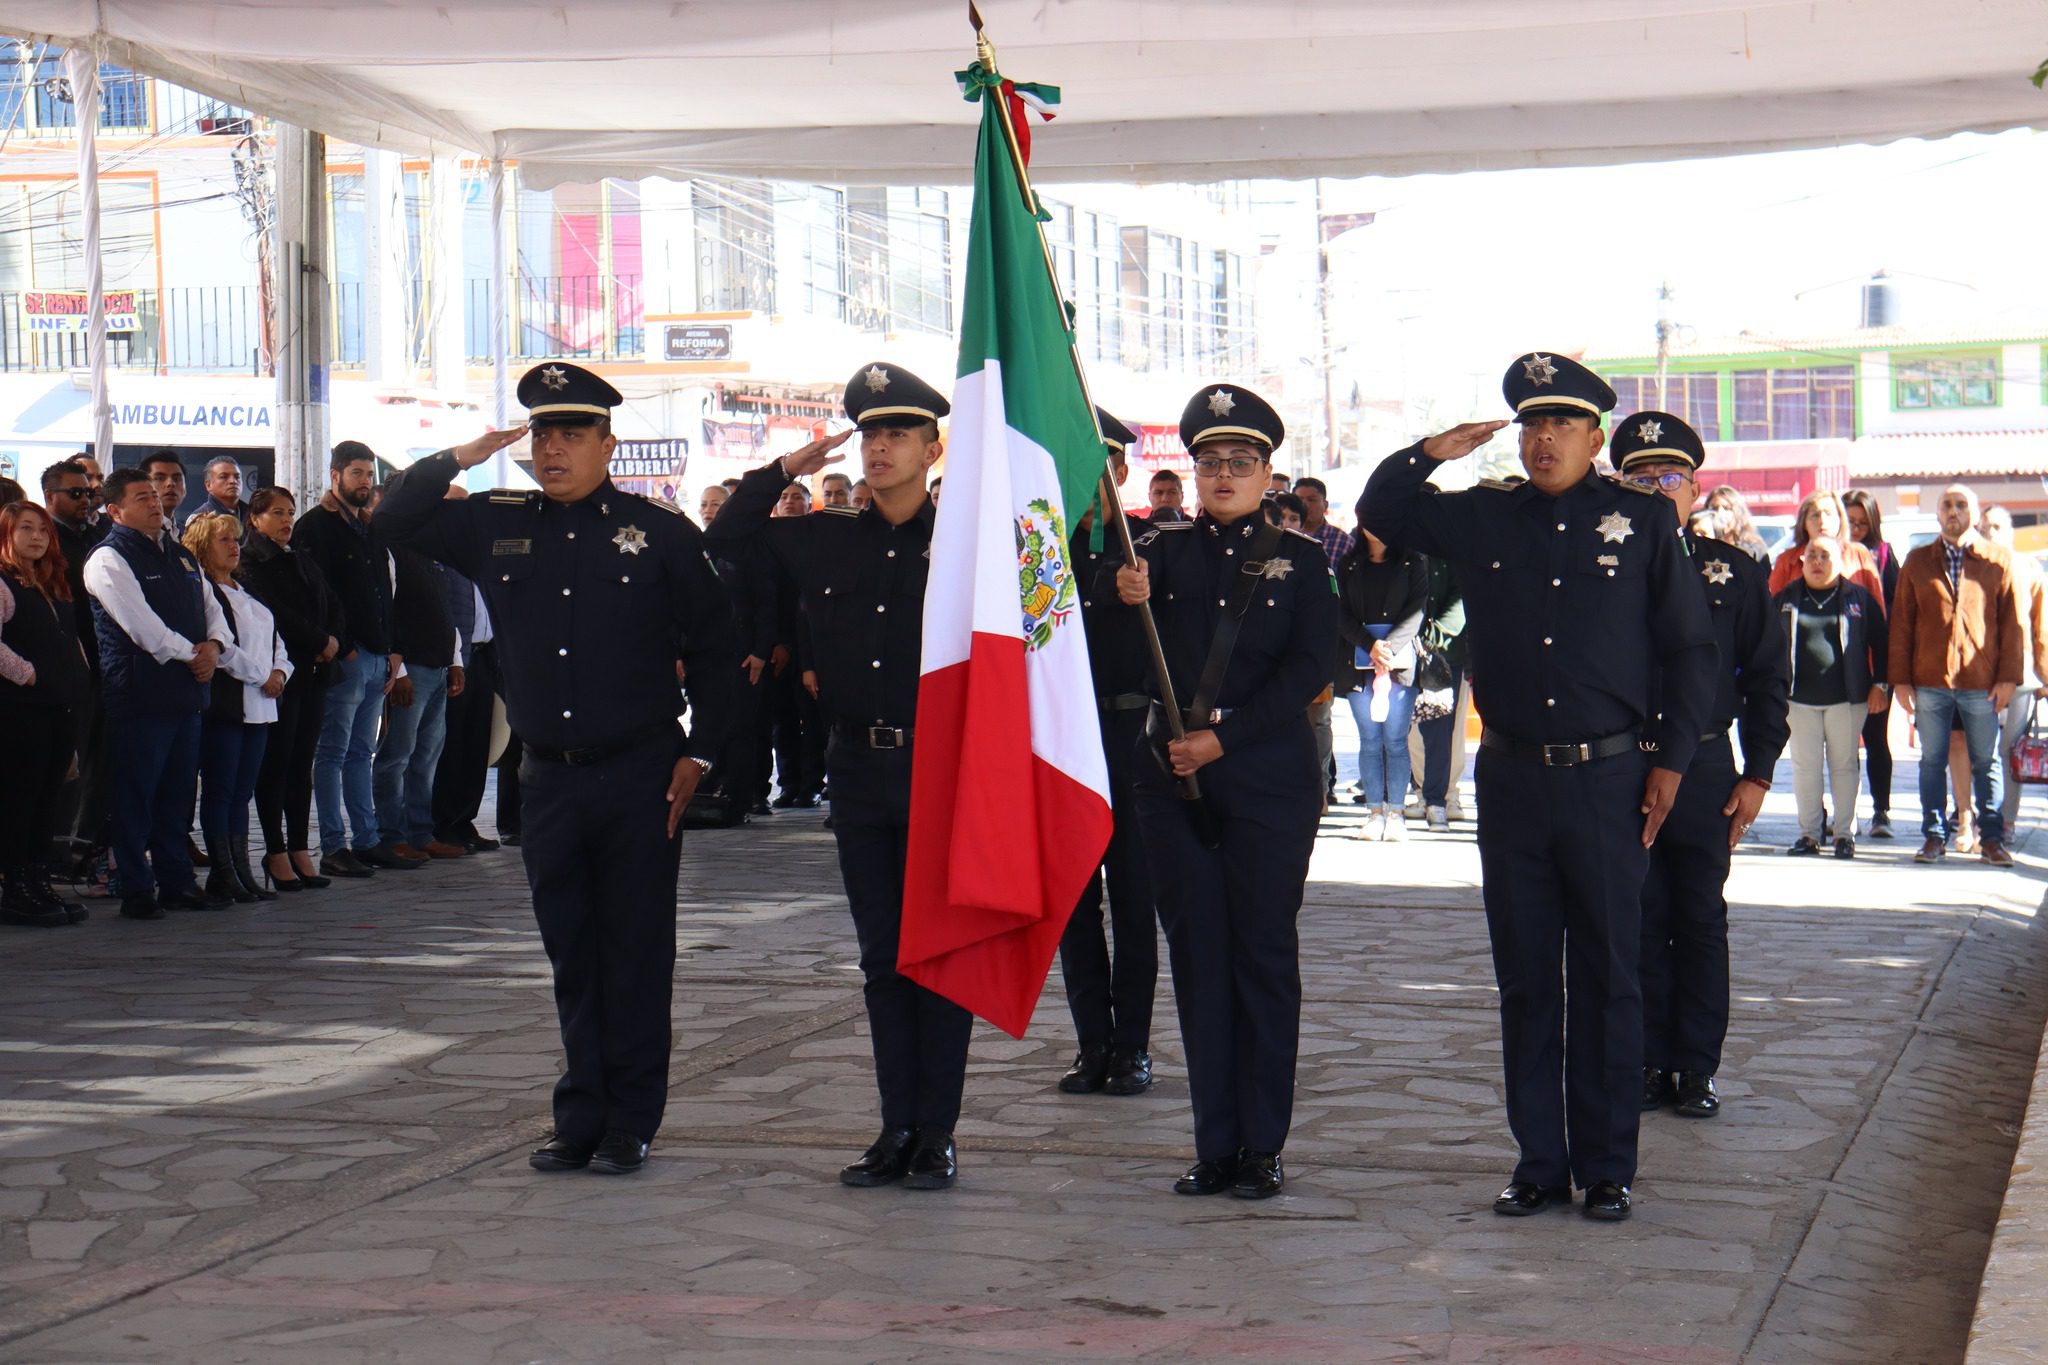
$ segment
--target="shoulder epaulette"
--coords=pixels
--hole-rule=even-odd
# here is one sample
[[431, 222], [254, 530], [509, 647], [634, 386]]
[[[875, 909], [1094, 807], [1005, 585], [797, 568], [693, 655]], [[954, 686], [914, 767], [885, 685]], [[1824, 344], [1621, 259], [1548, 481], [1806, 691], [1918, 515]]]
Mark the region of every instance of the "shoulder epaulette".
[[530, 502], [532, 495], [531, 491], [505, 488], [490, 490], [487, 497], [490, 502], [504, 504], [525, 504]]
[[814, 510], [818, 512], [845, 517], [859, 517], [861, 509], [846, 507], [826, 506]]
[[1149, 544], [1165, 531], [1185, 531], [1193, 529], [1194, 523], [1190, 521], [1179, 521], [1177, 522], [1163, 522], [1155, 525], [1136, 540], [1134, 544], [1141, 545]]
[[1648, 496], [1663, 496], [1655, 487], [1648, 487], [1625, 480], [1614, 474], [1604, 474], [1600, 476], [1613, 486], [1631, 493]]
[[686, 514], [680, 506], [670, 500], [658, 497], [643, 495], [645, 501], [654, 506], [677, 516], [685, 516]]

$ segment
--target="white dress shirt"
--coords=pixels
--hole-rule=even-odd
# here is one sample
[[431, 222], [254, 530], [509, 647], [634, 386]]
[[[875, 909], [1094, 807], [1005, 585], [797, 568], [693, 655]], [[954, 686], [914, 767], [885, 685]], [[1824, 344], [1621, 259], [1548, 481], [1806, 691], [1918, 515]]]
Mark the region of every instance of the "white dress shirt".
[[234, 642], [224, 647], [219, 665], [234, 679], [244, 684], [242, 707], [244, 724], [271, 724], [278, 719], [278, 700], [264, 695], [261, 688], [274, 671], [282, 672], [287, 682], [294, 672], [284, 643], [276, 630], [274, 617], [267, 607], [244, 591], [240, 585], [231, 581], [217, 585], [227, 600], [232, 613]]
[[[160, 663], [190, 662], [198, 644], [173, 630], [149, 607], [128, 560], [104, 541], [87, 558], [81, 575], [85, 588], [134, 644]], [[207, 638], [224, 645], [234, 638], [211, 592], [203, 592]], [[166, 558], [172, 572], [187, 573], [185, 560]]]

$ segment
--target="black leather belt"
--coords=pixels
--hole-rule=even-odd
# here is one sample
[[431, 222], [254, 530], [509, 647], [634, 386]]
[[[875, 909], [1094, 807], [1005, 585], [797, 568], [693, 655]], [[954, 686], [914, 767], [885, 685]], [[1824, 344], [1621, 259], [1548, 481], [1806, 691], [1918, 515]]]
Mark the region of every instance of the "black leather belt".
[[1540, 743], [1518, 739], [1487, 726], [1482, 732], [1481, 746], [1504, 752], [1516, 758], [1548, 767], [1573, 766], [1636, 750], [1639, 743], [1635, 732], [1624, 732], [1586, 743]]
[[908, 749], [912, 745], [913, 730], [909, 728], [897, 728], [881, 725], [863, 726], [836, 720], [832, 724], [833, 732], [844, 739], [870, 749], [887, 750]]
[[1144, 694], [1132, 693], [1123, 693], [1104, 697], [1098, 697], [1098, 708], [1105, 714], [1143, 710], [1151, 705], [1152, 699]]
[[524, 752], [542, 761], [570, 766], [588, 766], [606, 761], [663, 738], [676, 736], [678, 729], [676, 723], [671, 721], [646, 727], [605, 745], [567, 749], [555, 749], [530, 742], [524, 742]]

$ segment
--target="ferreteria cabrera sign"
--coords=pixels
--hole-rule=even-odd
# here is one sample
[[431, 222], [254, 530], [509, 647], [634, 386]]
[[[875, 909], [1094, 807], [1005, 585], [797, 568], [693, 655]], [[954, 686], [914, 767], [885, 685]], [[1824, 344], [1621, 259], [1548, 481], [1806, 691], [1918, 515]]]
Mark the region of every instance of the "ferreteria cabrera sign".
[[613, 477], [664, 479], [680, 479], [687, 464], [690, 442], [683, 438], [645, 440], [620, 440], [617, 444], [609, 470]]
[[[22, 295], [22, 312], [27, 331], [31, 333], [61, 333], [89, 331], [89, 295], [83, 292], [30, 291]], [[137, 295], [133, 290], [103, 293], [107, 330], [111, 332], [131, 332], [139, 329]]]

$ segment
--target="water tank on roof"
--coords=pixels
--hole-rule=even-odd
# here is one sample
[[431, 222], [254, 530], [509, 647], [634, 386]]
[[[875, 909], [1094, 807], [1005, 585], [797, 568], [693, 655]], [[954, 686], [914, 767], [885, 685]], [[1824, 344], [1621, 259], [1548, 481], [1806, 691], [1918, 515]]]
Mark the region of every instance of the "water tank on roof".
[[1861, 327], [1867, 329], [1889, 327], [1898, 320], [1898, 307], [1895, 287], [1885, 270], [1879, 270], [1862, 286], [1861, 301]]

